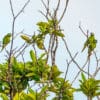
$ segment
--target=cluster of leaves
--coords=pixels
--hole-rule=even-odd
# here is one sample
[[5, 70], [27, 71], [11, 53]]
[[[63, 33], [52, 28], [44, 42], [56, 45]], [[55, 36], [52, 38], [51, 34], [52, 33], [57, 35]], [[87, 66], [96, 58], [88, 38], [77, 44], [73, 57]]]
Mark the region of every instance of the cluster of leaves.
[[44, 40], [47, 35], [53, 35], [57, 37], [64, 37], [64, 34], [63, 34], [61, 29], [59, 28], [58, 21], [56, 20], [49, 20], [46, 22], [38, 22], [37, 25], [39, 29], [38, 32], [39, 30], [39, 34], [36, 35], [35, 33], [31, 38], [26, 35], [21, 35], [21, 38], [27, 42], [27, 43], [31, 44], [35, 43], [39, 49], [44, 50]]
[[73, 93], [75, 90], [76, 89], [72, 88], [71, 84], [67, 81], [66, 81], [62, 78], [55, 78], [53, 81], [53, 83], [49, 89], [50, 89], [50, 91], [55, 93], [56, 95], [57, 96], [52, 99], [55, 100], [61, 100], [59, 99], [66, 100], [73, 100]]
[[60, 27], [59, 29], [58, 21], [53, 19], [52, 20], [48, 20], [48, 22], [38, 22], [37, 24], [39, 28], [39, 32], [43, 35], [48, 34], [53, 34], [57, 36], [64, 37], [64, 34], [62, 33]]
[[[20, 62], [18, 62], [16, 58], [12, 56], [11, 63], [12, 61], [12, 71], [13, 77], [12, 75], [12, 80], [11, 85], [9, 82], [7, 73], [8, 67], [8, 63], [0, 64], [0, 70], [1, 68], [0, 75], [0, 89], [1, 97], [3, 98], [7, 98], [8, 95], [9, 97], [10, 88], [13, 87], [13, 94], [14, 100], [19, 100], [17, 99], [19, 96], [20, 100], [26, 100], [28, 99], [26, 98], [31, 98], [27, 100], [39, 100], [41, 100], [47, 97], [49, 92], [51, 92], [55, 93], [57, 97], [56, 97], [52, 100], [57, 100], [57, 99], [60, 93], [64, 99], [62, 100], [66, 100], [67, 97], [67, 100], [73, 100], [73, 90], [74, 90], [71, 86], [69, 82], [67, 81], [65, 81], [65, 83], [63, 78], [60, 78], [61, 71], [59, 71], [58, 67], [55, 65], [51, 66], [47, 64], [46, 63], [45, 54], [40, 55], [40, 56], [38, 59], [36, 56], [34, 52], [34, 51], [31, 50], [30, 53], [31, 61], [25, 62], [26, 63]], [[40, 91], [36, 93], [36, 92], [28, 93], [22, 92], [29, 86], [29, 82], [31, 81], [35, 81], [34, 82], [41, 85], [42, 84], [43, 86]], [[29, 90], [34, 91], [30, 89], [29, 89], [28, 88], [29, 92], [31, 91]], [[3, 100], [7, 100], [9, 99], [5, 99]], [[61, 89], [61, 94], [60, 92]], [[35, 94], [32, 94], [33, 93]], [[36, 98], [38, 99], [35, 99]]]
[[78, 91], [82, 91], [86, 96], [91, 98], [91, 99], [96, 96], [99, 96], [100, 94], [100, 80], [97, 80], [93, 78], [88, 78], [87, 80], [85, 76], [82, 72], [81, 77], [82, 75], [82, 80], [78, 80], [80, 81], [80, 89], [79, 87]]
[[[92, 98], [96, 96], [100, 95], [100, 80], [97, 80], [93, 78], [88, 78], [87, 80], [82, 72], [82, 80], [80, 80], [80, 88], [78, 89], [73, 88], [69, 81], [65, 79], [60, 77], [60, 76], [62, 72], [61, 72], [56, 64], [49, 65], [47, 62], [47, 52], [43, 53], [38, 58], [35, 51], [31, 50], [30, 51], [30, 55], [31, 61], [24, 62], [20, 61], [19, 61], [13, 56], [11, 56], [11, 78], [11, 82], [9, 82], [8, 67], [9, 65], [7, 60], [4, 64], [0, 64], [0, 97], [4, 100], [9, 100], [10, 89], [13, 89], [13, 100], [46, 100], [48, 96], [49, 96], [51, 92], [55, 94], [55, 97], [51, 99], [54, 100], [74, 100], [73, 94], [76, 90], [81, 91], [88, 97], [90, 97]], [[42, 50], [46, 49], [44, 47], [44, 40], [47, 35], [53, 35], [56, 37], [64, 37], [64, 35], [58, 24], [58, 21], [53, 19], [54, 20], [49, 20], [46, 22], [38, 22], [37, 25], [39, 29], [39, 34], [35, 34], [31, 37], [30, 37], [26, 35], [21, 35], [21, 37], [26, 43], [30, 45], [32, 44], [36, 44], [38, 48], [38, 49]], [[91, 34], [87, 39], [82, 50], [83, 51], [87, 46], [88, 50], [88, 56], [90, 56], [93, 51], [96, 47], [97, 40], [95, 39], [94, 34], [95, 33], [91, 33]], [[8, 33], [8, 34], [4, 36], [2, 43], [2, 50], [10, 43], [11, 33]], [[38, 85], [39, 85], [39, 90], [35, 90], [31, 88], [29, 83], [30, 81]], [[23, 90], [27, 90], [28, 91], [27, 93]]]

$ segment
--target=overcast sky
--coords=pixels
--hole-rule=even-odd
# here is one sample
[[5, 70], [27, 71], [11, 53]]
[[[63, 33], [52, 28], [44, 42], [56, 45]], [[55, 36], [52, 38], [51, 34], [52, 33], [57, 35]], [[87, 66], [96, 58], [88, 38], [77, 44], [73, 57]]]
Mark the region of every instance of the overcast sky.
[[[88, 28], [89, 32], [94, 32], [98, 41], [97, 49], [96, 50], [99, 56], [100, 54], [100, 0], [69, 0], [69, 3], [67, 11], [63, 19], [61, 24], [61, 28], [64, 29], [64, 34], [66, 35], [66, 39], [68, 40], [70, 50], [71, 50], [74, 55], [78, 50], [79, 54], [79, 55], [81, 54], [81, 50], [83, 46], [85, 39], [84, 35], [83, 35], [78, 27], [79, 26], [79, 22], [81, 22], [81, 24], [85, 32]], [[33, 34], [36, 29], [37, 28], [35, 24], [39, 21], [45, 20], [44, 19], [44, 17], [37, 11], [42, 9], [44, 10], [42, 5], [41, 4], [40, 0], [31, 0], [30, 4], [28, 5], [24, 11], [24, 13], [20, 15], [16, 22], [16, 26], [15, 31], [17, 33], [23, 30], [24, 28], [24, 32], [28, 34]], [[11, 27], [12, 17], [9, 2], [9, 0], [0, 0], [0, 40], [1, 42], [2, 38], [6, 33], [11, 32]], [[65, 52], [65, 49], [62, 42], [61, 41], [60, 47], [61, 45], [60, 49], [61, 48], [58, 52], [57, 60], [57, 64], [62, 67], [59, 68], [62, 70], [66, 69], [65, 68], [67, 55], [61, 52]], [[15, 14], [20, 10], [23, 5], [27, 0], [11, 0], [13, 1], [13, 5]], [[82, 100], [86, 100], [83, 95], [77, 95], [76, 97], [75, 95], [75, 100], [80, 100], [79, 97]], [[84, 54], [83, 56], [79, 56], [80, 57], [78, 60], [81, 65], [81, 60], [85, 59], [84, 56], [85, 58]], [[66, 0], [62, 0], [62, 6], [59, 14], [61, 13], [63, 8], [64, 2]], [[0, 54], [0, 61], [3, 61], [3, 54]], [[63, 60], [61, 62], [61, 55]], [[69, 75], [71, 79], [72, 76], [73, 75]], [[74, 71], [75, 70], [71, 71], [74, 72]], [[84, 97], [82, 98], [81, 98], [82, 96]], [[28, 55], [27, 58], [28, 60]]]

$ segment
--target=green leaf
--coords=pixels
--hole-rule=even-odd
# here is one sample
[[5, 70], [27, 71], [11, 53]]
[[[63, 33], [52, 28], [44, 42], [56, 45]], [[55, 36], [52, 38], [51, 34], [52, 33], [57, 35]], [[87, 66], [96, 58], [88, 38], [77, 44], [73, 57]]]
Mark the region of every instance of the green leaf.
[[28, 77], [31, 77], [35, 74], [33, 73], [29, 73], [24, 76]]
[[46, 93], [46, 91], [48, 88], [47, 84], [46, 86], [42, 87], [40, 94], [43, 94], [45, 91]]
[[17, 74], [17, 76], [15, 73], [14, 78], [18, 79], [16, 78], [21, 78], [21, 75]]
[[16, 94], [13, 99], [14, 100], [36, 100], [34, 95], [30, 94], [27, 94], [23, 92], [19, 93], [16, 93]]
[[82, 80], [85, 81], [86, 81], [86, 78], [84, 74], [82, 72], [81, 74]]
[[52, 65], [51, 71], [52, 75], [52, 79], [54, 79], [58, 77], [62, 72], [60, 71], [59, 70], [57, 66], [55, 64], [53, 67]]
[[4, 100], [9, 100], [6, 94], [0, 93], [0, 97]]
[[37, 38], [37, 35], [34, 34], [32, 37], [33, 43], [36, 42]]
[[38, 81], [40, 81], [40, 76], [36, 74], [36, 75], [33, 76], [33, 80]]
[[[26, 94], [28, 95], [28, 99], [27, 100], [36, 100], [36, 95], [34, 94], [28, 93], [30, 94]], [[29, 98], [30, 98], [31, 99], [29, 99]]]
[[43, 34], [47, 34], [49, 31], [49, 26], [48, 22], [38, 22], [37, 24], [39, 27], [39, 31]]
[[46, 100], [47, 96], [48, 98], [48, 93], [46, 92], [48, 88], [47, 84], [46, 86], [43, 86], [41, 90], [38, 94], [38, 100], [40, 99], [41, 100]]
[[58, 91], [57, 87], [53, 85], [52, 85], [47, 89], [52, 92], [57, 93]]
[[34, 95], [37, 93], [33, 92], [35, 91], [30, 88], [28, 88], [29, 93], [33, 94]]
[[37, 43], [37, 47], [42, 50], [44, 50], [44, 45], [43, 40], [38, 40]]
[[27, 36], [25, 35], [21, 35], [21, 38], [28, 43], [31, 43], [31, 39]]
[[62, 32], [58, 30], [59, 31], [55, 31], [55, 33], [57, 36], [64, 37], [64, 34]]
[[36, 64], [36, 56], [33, 50], [30, 51], [30, 56], [34, 64]]
[[100, 92], [98, 92], [93, 95], [97, 96], [100, 96]]
[[100, 91], [99, 92], [100, 88], [99, 89], [100, 84], [100, 81], [98, 80], [93, 79], [95, 78], [90, 78], [86, 80], [85, 78], [84, 80], [84, 74], [83, 76], [83, 80], [82, 78], [83, 82], [81, 82], [80, 87], [80, 91], [82, 91], [86, 96], [90, 96], [92, 98], [96, 96], [96, 92], [98, 95]]
[[57, 97], [55, 97], [51, 100], [58, 100], [60, 98]]

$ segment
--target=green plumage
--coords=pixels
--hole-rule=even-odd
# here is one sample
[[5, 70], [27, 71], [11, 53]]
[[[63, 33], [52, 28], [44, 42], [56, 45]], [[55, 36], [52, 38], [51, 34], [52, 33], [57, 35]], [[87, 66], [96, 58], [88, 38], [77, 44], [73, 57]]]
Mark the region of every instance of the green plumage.
[[97, 40], [95, 38], [94, 33], [91, 33], [91, 34], [88, 38], [84, 44], [84, 46], [82, 50], [82, 53], [87, 46], [88, 49], [88, 55], [90, 55], [92, 51], [96, 48]]
[[10, 43], [11, 33], [9, 33], [5, 35], [2, 42], [2, 47], [1, 51]]
[[83, 46], [82, 53], [86, 47], [87, 47], [89, 43], [88, 42], [88, 38], [84, 44], [84, 48]]

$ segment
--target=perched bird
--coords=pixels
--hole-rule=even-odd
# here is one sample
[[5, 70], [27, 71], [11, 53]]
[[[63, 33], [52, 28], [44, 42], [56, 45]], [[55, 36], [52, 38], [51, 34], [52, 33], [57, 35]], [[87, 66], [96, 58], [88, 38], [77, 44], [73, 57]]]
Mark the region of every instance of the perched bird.
[[84, 44], [84, 48], [83, 46], [82, 53], [87, 46], [88, 46], [89, 42], [88, 38]]
[[89, 36], [84, 44], [84, 46], [82, 50], [82, 53], [87, 46], [88, 49], [88, 55], [90, 55], [92, 51], [96, 48], [97, 40], [95, 38], [94, 33], [90, 33], [92, 34]]
[[83, 46], [82, 52], [83, 52], [85, 48], [89, 46], [90, 44], [94, 39], [94, 33], [91, 33], [91, 34], [87, 39], [84, 44], [84, 48]]
[[11, 33], [9, 33], [7, 34], [3, 37], [2, 45], [2, 47], [1, 51], [10, 43]]

